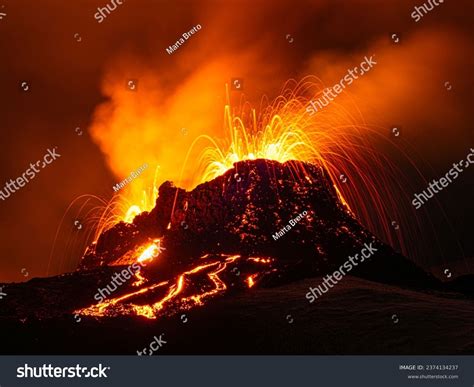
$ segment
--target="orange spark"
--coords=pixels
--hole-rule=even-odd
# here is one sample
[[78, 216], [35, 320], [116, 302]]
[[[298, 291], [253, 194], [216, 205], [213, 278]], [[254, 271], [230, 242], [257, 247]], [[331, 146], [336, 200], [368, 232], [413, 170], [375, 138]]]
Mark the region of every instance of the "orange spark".
[[257, 275], [255, 274], [253, 275], [249, 275], [251, 276], [247, 277], [247, 283], [249, 288], [251, 288], [255, 285], [254, 278], [256, 278]]

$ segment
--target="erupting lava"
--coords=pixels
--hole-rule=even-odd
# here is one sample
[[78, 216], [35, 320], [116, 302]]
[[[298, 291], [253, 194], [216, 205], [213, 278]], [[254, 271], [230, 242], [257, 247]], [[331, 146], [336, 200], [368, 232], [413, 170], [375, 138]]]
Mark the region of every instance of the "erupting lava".
[[[184, 181], [194, 181], [193, 186], [212, 180], [222, 175], [240, 161], [262, 159], [293, 163], [302, 161], [323, 169], [341, 204], [372, 231], [381, 236], [393, 246], [400, 242], [394, 239], [389, 225], [395, 213], [400, 220], [400, 212], [392, 197], [405, 194], [402, 181], [395, 168], [374, 150], [366, 137], [367, 133], [378, 134], [369, 128], [352, 124], [353, 116], [345, 109], [334, 110], [328, 109], [311, 116], [305, 110], [310, 97], [314, 98], [323, 91], [319, 85], [306, 79], [299, 83], [284, 89], [283, 93], [257, 115], [256, 110], [245, 104], [237, 111], [233, 111], [229, 102], [224, 109], [224, 133], [228, 133], [227, 139], [221, 139], [205, 134], [197, 136], [184, 156], [180, 176], [177, 185], [181, 187]], [[185, 265], [170, 279], [154, 274], [151, 280], [147, 269], [136, 273], [136, 290], [77, 311], [83, 315], [98, 316], [112, 316], [122, 314], [133, 314], [152, 319], [203, 304], [204, 300], [229, 290], [229, 283], [244, 288], [254, 288], [261, 274], [279, 270], [273, 266], [272, 257], [244, 257], [239, 254], [225, 254], [213, 252]], [[157, 187], [160, 180], [160, 166], [156, 167], [153, 182], [141, 177], [132, 183], [135, 187], [132, 192], [128, 187], [109, 204], [99, 219], [95, 234], [95, 241], [105, 230], [122, 220], [131, 227], [136, 219], [152, 210], [159, 199]], [[155, 265], [157, 256], [166, 248], [161, 246], [161, 237], [141, 243], [139, 247], [125, 253], [113, 264], [122, 265], [134, 263]], [[302, 178], [313, 184], [307, 173], [301, 170], [307, 164], [299, 163], [293, 172], [295, 182]], [[237, 276], [229, 268], [238, 261], [247, 269]], [[189, 163], [190, 159], [197, 159], [193, 175], [189, 175]], [[173, 220], [178, 193], [176, 190], [171, 215]], [[181, 211], [185, 215], [189, 207], [186, 201]], [[142, 184], [141, 194], [137, 196], [137, 186]], [[238, 184], [241, 178], [237, 172], [234, 177]], [[181, 225], [186, 230], [186, 223], [181, 220]]]
[[[292, 160], [312, 163], [323, 167], [328, 173], [341, 201], [364, 225], [391, 245], [400, 247], [403, 253], [407, 253], [404, 241], [393, 235], [391, 223], [393, 219], [409, 218], [413, 216], [400, 209], [393, 197], [409, 197], [404, 176], [385, 156], [374, 149], [373, 141], [381, 138], [379, 131], [366, 125], [355, 123], [358, 111], [356, 106], [340, 106], [336, 104], [313, 115], [308, 114], [306, 108], [309, 100], [316, 98], [322, 93], [323, 88], [320, 82], [311, 77], [307, 77], [298, 83], [292, 80], [287, 82], [281, 95], [258, 112], [247, 103], [241, 104], [240, 108], [232, 108], [227, 89], [227, 103], [224, 107], [224, 119], [222, 132], [226, 137], [204, 134], [197, 135], [187, 150], [183, 152], [176, 149], [178, 159], [182, 159], [180, 175], [174, 182], [180, 187], [191, 188], [223, 174], [239, 161], [260, 159], [273, 160], [283, 163]], [[120, 220], [130, 223], [135, 216], [154, 207], [158, 195], [157, 188], [168, 175], [166, 166], [158, 165], [152, 177], [134, 180], [133, 190], [127, 187], [106, 210], [107, 214], [102, 217], [95, 234], [96, 239], [102, 232]], [[137, 159], [135, 164], [143, 163], [144, 159]], [[357, 120], [363, 123], [363, 116]], [[413, 225], [411, 219], [406, 224]], [[121, 141], [118, 135], [115, 141]], [[413, 233], [417, 233], [415, 224]]]

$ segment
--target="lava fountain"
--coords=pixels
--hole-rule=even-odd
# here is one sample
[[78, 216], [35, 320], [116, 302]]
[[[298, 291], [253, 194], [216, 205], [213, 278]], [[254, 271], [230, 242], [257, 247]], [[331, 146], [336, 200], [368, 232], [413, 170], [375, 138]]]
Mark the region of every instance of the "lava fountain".
[[[401, 240], [393, 234], [392, 220], [397, 218], [400, 224], [406, 218], [408, 224], [414, 224], [412, 235], [417, 235], [416, 221], [412, 221], [411, 207], [400, 208], [400, 198], [406, 198], [409, 203], [409, 185], [401, 172], [384, 154], [375, 149], [374, 142], [381, 139], [387, 141], [377, 130], [364, 124], [362, 117], [355, 119], [357, 108], [338, 106], [311, 115], [305, 110], [310, 99], [317, 98], [322, 91], [319, 84], [310, 76], [299, 82], [291, 80], [286, 83], [280, 95], [257, 112], [248, 102], [241, 103], [239, 108], [231, 108], [227, 89], [227, 103], [224, 107], [224, 117], [221, 135], [199, 134], [192, 141], [187, 150], [183, 151], [181, 145], [176, 150], [176, 159], [182, 159], [179, 175], [173, 180], [179, 187], [193, 187], [221, 175], [239, 161], [261, 159], [274, 160], [282, 163], [291, 160], [313, 163], [326, 169], [341, 200], [366, 227], [392, 246], [398, 246], [405, 255], [413, 251], [409, 246], [412, 241]], [[106, 229], [120, 220], [130, 223], [136, 215], [144, 211], [149, 211], [154, 207], [157, 197], [157, 189], [174, 165], [165, 170], [166, 165], [157, 165], [153, 175], [138, 180], [121, 195], [117, 195], [107, 208], [97, 225], [95, 239]], [[118, 135], [113, 141], [121, 143], [126, 140]], [[141, 164], [144, 159], [138, 158], [132, 164]], [[174, 150], [176, 145], [168, 144]]]
[[[289, 166], [291, 177], [296, 184], [303, 179], [308, 184], [314, 184], [314, 173], [307, 173], [308, 165], [318, 167], [331, 186], [324, 189], [344, 208], [347, 217], [356, 219], [381, 239], [392, 245], [399, 243], [391, 234], [390, 223], [396, 213], [399, 218], [403, 212], [392, 197], [406, 195], [401, 175], [390, 161], [375, 150], [370, 138], [379, 136], [376, 130], [364, 125], [356, 125], [352, 114], [344, 108], [328, 109], [312, 116], [305, 110], [310, 97], [315, 99], [322, 90], [309, 77], [300, 82], [288, 81], [281, 95], [258, 111], [245, 102], [238, 109], [231, 107], [228, 90], [224, 113], [222, 137], [200, 134], [194, 138], [185, 152], [177, 151], [175, 159], [183, 159], [176, 182], [178, 186], [194, 186], [218, 179], [235, 167], [233, 178], [238, 184], [243, 177], [236, 166], [242, 162], [259, 160], [274, 161]], [[277, 265], [271, 254], [265, 255], [266, 247], [260, 250], [264, 253], [257, 256], [232, 250], [195, 255], [192, 262], [188, 261], [166, 279], [147, 269], [156, 263], [157, 257], [167, 260], [166, 253], [160, 254], [168, 247], [162, 236], [175, 232], [177, 218], [182, 229], [188, 209], [188, 201], [180, 202], [176, 189], [166, 229], [157, 237], [148, 237], [119, 257], [114, 258], [112, 265], [129, 265], [135, 263], [148, 267], [136, 273], [135, 289], [119, 296], [77, 311], [78, 313], [95, 317], [133, 314], [152, 319], [203, 304], [205, 300], [229, 291], [229, 274], [237, 262], [246, 269], [237, 282], [246, 289], [255, 288], [262, 278], [283, 270], [281, 265]], [[169, 175], [162, 165], [157, 165], [153, 175], [135, 181], [107, 205], [104, 212], [96, 220], [97, 225], [93, 244], [88, 248], [89, 256], [97, 256], [97, 244], [101, 236], [121, 221], [133, 228], [137, 219], [145, 217], [152, 213], [160, 199], [158, 186], [165, 181], [159, 177]], [[241, 221], [245, 226], [256, 212], [254, 207]], [[146, 160], [128, 157], [128, 162], [139, 165]], [[127, 140], [118, 134], [113, 141], [121, 143]], [[347, 227], [340, 232], [355, 234]], [[186, 227], [179, 232], [186, 234]], [[243, 241], [246, 237], [237, 233]], [[315, 213], [308, 218], [314, 220]], [[140, 140], [135, 145], [140, 148]], [[406, 247], [402, 241], [402, 250]]]

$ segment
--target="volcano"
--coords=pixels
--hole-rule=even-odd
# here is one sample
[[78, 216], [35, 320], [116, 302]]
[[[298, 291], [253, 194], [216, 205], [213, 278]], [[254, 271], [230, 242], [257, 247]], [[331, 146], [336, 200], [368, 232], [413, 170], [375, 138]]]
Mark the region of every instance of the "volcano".
[[[378, 239], [358, 222], [323, 168], [312, 164], [295, 161], [284, 162], [259, 159], [238, 162], [224, 174], [189, 191], [176, 187], [170, 181], [161, 184], [155, 207], [136, 216], [132, 223], [121, 222], [103, 233], [87, 250], [76, 272], [51, 278], [35, 279], [23, 284], [8, 284], [4, 290], [10, 295], [4, 301], [0, 318], [14, 331], [20, 321], [37, 341], [50, 341], [51, 350], [69, 353], [130, 353], [135, 347], [114, 343], [112, 337], [124, 329], [138, 340], [159, 327], [188, 339], [205, 331], [208, 342], [198, 353], [288, 353], [273, 342], [264, 323], [252, 321], [248, 307], [252, 305], [261, 320], [284, 306], [285, 311], [280, 313], [278, 327], [285, 315], [289, 325], [295, 317], [288, 310], [297, 307], [306, 324], [302, 334], [312, 326], [311, 313], [304, 311], [312, 307], [305, 298], [308, 287], [315, 284], [369, 244], [377, 247], [374, 256], [359, 265], [315, 306], [324, 305], [323, 312], [342, 304], [349, 309], [382, 298], [384, 293], [399, 294], [393, 300], [402, 311], [418, 293], [428, 305], [437, 305], [436, 297], [446, 297], [463, 303], [469, 297], [471, 279], [461, 278], [446, 285]], [[242, 347], [241, 336], [211, 322], [219, 316], [229, 325], [229, 316], [255, 325], [243, 329], [255, 333], [255, 346]], [[290, 344], [286, 348], [295, 353], [333, 353], [333, 346]], [[171, 353], [197, 353], [182, 339], [177, 339]], [[188, 324], [196, 328], [177, 334], [177, 327], [187, 323], [191, 316], [199, 316], [200, 323]], [[71, 331], [75, 348], [66, 350], [59, 337], [71, 339]], [[23, 345], [7, 346], [13, 352], [21, 348], [34, 352], [26, 340]], [[118, 283], [110, 280], [125, 271], [130, 274]], [[334, 325], [344, 330], [344, 317]], [[391, 353], [383, 346], [374, 351]], [[213, 326], [215, 335], [211, 335], [206, 327]], [[346, 344], [355, 353], [352, 342]], [[295, 342], [305, 342], [301, 335]], [[85, 341], [86, 334], [95, 339]], [[104, 339], [109, 344], [104, 351]], [[262, 305], [269, 309], [262, 313]], [[474, 320], [474, 314], [465, 317]], [[229, 346], [223, 349], [222, 342]]]
[[267, 257], [279, 268], [265, 273], [265, 283], [270, 286], [300, 278], [324, 274], [336, 268], [351, 255], [358, 251], [368, 242], [376, 242], [384, 259], [384, 264], [373, 263], [359, 273], [377, 280], [408, 283], [422, 280], [429, 282], [434, 280], [409, 261], [378, 240], [358, 223], [346, 205], [341, 202], [338, 192], [323, 169], [311, 164], [293, 161], [284, 163], [262, 159], [235, 163], [233, 168], [223, 175], [188, 192], [167, 182], [161, 186], [155, 208], [136, 217], [132, 223], [121, 222], [101, 235], [96, 243], [90, 247], [81, 262], [79, 270], [133, 262], [133, 252], [159, 237], [167, 251], [159, 258], [166, 266], [175, 267], [190, 264], [206, 254], [216, 254]]
[[[323, 169], [314, 165], [295, 161], [283, 163], [262, 159], [235, 163], [233, 168], [212, 181], [200, 185], [188, 193], [168, 182], [161, 185], [155, 208], [136, 217], [132, 223], [120, 223], [103, 233], [83, 258], [79, 270], [108, 266], [132, 264], [140, 259], [140, 251], [154, 248], [153, 241], [159, 241], [159, 246], [155, 246], [155, 253], [164, 246], [166, 250], [141, 271], [139, 284], [146, 283], [142, 288], [119, 300], [105, 303], [82, 312], [94, 315], [110, 315], [137, 313], [147, 317], [156, 317], [203, 304], [204, 299], [223, 293], [257, 285], [267, 287], [275, 286], [312, 276], [324, 275], [338, 268], [351, 256], [368, 244], [375, 244], [382, 259], [372, 258], [372, 263], [358, 269], [358, 274], [369, 279], [415, 286], [434, 286], [436, 280], [381, 242], [359, 224], [341, 198]], [[157, 299], [150, 306], [150, 298]]]

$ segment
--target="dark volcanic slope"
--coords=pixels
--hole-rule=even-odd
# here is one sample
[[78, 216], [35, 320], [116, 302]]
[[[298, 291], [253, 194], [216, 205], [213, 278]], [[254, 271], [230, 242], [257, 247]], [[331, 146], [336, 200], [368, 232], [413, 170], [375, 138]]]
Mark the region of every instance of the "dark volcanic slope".
[[[474, 354], [474, 341], [471, 333], [474, 320], [472, 302], [459, 295], [434, 292], [418, 292], [380, 284], [351, 277], [347, 277], [312, 305], [303, 297], [309, 286], [315, 286], [323, 280], [319, 277], [268, 289], [254, 289], [248, 292], [218, 299], [202, 307], [186, 312], [186, 323], [177, 315], [152, 321], [139, 318], [83, 319], [77, 323], [72, 315], [55, 316], [47, 320], [25, 319], [20, 321], [0, 316], [2, 354], [134, 354], [148, 345], [154, 337], [163, 334], [167, 343], [156, 354], [399, 354]], [[41, 295], [32, 297], [32, 302], [47, 301], [48, 288]]]
[[[379, 241], [359, 224], [340, 201], [334, 188], [323, 169], [314, 165], [294, 161], [283, 163], [266, 160], [236, 162], [233, 169], [211, 181], [200, 185], [190, 192], [174, 187], [169, 181], [161, 186], [155, 208], [151, 212], [139, 215], [132, 224], [121, 223], [101, 235], [96, 246], [92, 247], [81, 263], [81, 269], [96, 267], [116, 262], [127, 252], [153, 238], [162, 237], [167, 252], [159, 259], [166, 260], [169, 265], [191, 262], [201, 255], [209, 253], [222, 253], [273, 257], [286, 269], [263, 282], [268, 285], [274, 285], [309, 276], [329, 274], [351, 256], [360, 252], [365, 243], [373, 242], [379, 251], [372, 259], [357, 270], [357, 274], [373, 280], [422, 287], [436, 285], [437, 281], [390, 248]], [[308, 212], [294, 227], [276, 240], [273, 236], [304, 211]]]

